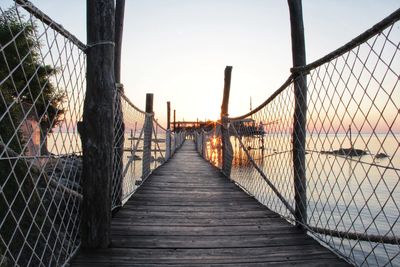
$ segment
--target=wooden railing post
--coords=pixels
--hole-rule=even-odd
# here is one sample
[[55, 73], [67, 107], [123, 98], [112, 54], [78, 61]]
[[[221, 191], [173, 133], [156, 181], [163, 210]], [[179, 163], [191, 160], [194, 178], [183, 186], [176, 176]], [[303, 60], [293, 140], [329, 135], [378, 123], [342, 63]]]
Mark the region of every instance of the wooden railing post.
[[202, 139], [201, 137], [202, 141], [202, 151], [201, 151], [203, 158], [206, 158], [207, 148], [206, 136], [203, 130], [201, 132]]
[[168, 100], [167, 105], [167, 124], [166, 141], [166, 160], [168, 160], [171, 156], [171, 133], [170, 124], [171, 114], [170, 103]]
[[176, 111], [174, 108], [173, 121], [173, 130], [175, 133], [176, 129]]
[[[292, 138], [293, 142], [293, 156], [294, 178], [295, 202], [295, 215], [298, 227], [304, 229], [303, 225], [307, 225], [307, 208], [306, 175], [305, 149], [306, 141], [306, 124], [307, 102], [307, 90], [306, 77], [300, 73], [295, 79], [294, 85], [295, 105], [294, 115], [293, 134]], [[291, 30], [293, 67], [306, 66], [305, 42], [302, 9], [302, 4], [301, 0], [288, 0], [290, 14]]]
[[123, 30], [124, 16], [125, 4], [125, 0], [116, 0], [115, 17], [115, 66], [114, 64], [115, 78], [117, 83], [121, 82], [120, 76], [121, 78], [121, 60], [122, 42]]
[[203, 156], [202, 152], [203, 138], [203, 134], [202, 136], [201, 132], [194, 131], [194, 135], [196, 143], [196, 149], [198, 153], [202, 156]]
[[231, 79], [232, 66], [226, 66], [224, 74], [224, 86], [223, 99], [221, 107], [221, 120], [222, 128], [221, 126], [222, 142], [222, 170], [224, 174], [228, 177], [230, 177], [233, 155], [233, 151], [232, 146], [230, 141], [229, 126], [228, 113], [229, 99]]
[[232, 70], [232, 66], [226, 66], [224, 73], [224, 84], [223, 99], [221, 107], [221, 118], [228, 115], [229, 97], [230, 93], [231, 77]]
[[116, 87], [115, 110], [114, 133], [115, 137], [114, 150], [114, 167], [112, 185], [113, 204], [116, 208], [112, 210], [114, 215], [122, 205], [122, 190], [123, 176], [122, 178], [123, 170], [123, 155], [125, 124], [124, 124], [121, 100], [121, 96], [124, 92], [123, 84], [121, 82], [121, 58], [122, 42], [123, 28], [124, 14], [125, 0], [117, 0], [115, 8], [115, 38], [114, 61], [114, 68]]
[[87, 66], [86, 81], [87, 85], [83, 115], [83, 122], [78, 125], [81, 137], [83, 154], [83, 171], [82, 175], [83, 197], [81, 208], [81, 248], [106, 248], [110, 243], [111, 201], [111, 185], [113, 152], [114, 120], [114, 105], [113, 101], [115, 92], [114, 61], [114, 0], [87, 0], [87, 39], [88, 43], [87, 56]]
[[122, 107], [121, 96], [124, 92], [123, 84], [117, 83], [116, 86], [115, 108], [114, 133], [114, 162], [113, 166], [115, 169], [113, 170], [112, 191], [112, 197], [114, 194], [113, 204], [117, 208], [113, 209], [113, 214], [117, 213], [122, 204], [122, 194], [123, 172], [123, 155], [125, 126], [123, 116]]
[[146, 116], [144, 126], [144, 132], [143, 149], [142, 170], [142, 179], [144, 179], [150, 174], [151, 152], [152, 135], [153, 127], [153, 94], [148, 93], [147, 95], [146, 93]]

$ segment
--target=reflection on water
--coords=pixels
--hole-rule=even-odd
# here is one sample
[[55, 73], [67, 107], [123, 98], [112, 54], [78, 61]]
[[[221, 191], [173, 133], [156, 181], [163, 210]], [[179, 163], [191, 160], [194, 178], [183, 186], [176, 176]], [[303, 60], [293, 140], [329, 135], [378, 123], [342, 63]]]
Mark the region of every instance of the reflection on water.
[[[349, 146], [346, 135], [334, 134], [330, 135], [309, 135], [306, 142], [307, 207], [308, 217], [308, 223], [313, 226], [335, 230], [364, 233], [372, 235], [393, 236], [399, 235], [400, 231], [399, 215], [400, 211], [400, 164], [399, 135], [390, 136], [377, 134], [371, 135], [358, 134], [352, 142], [355, 148], [367, 151], [367, 155], [355, 157], [343, 156], [321, 153], [323, 151], [331, 151]], [[294, 193], [291, 138], [288, 134], [279, 136], [249, 137], [241, 137], [242, 144], [256, 163], [285, 198], [293, 206]], [[234, 151], [231, 178], [245, 188], [259, 200], [273, 210], [289, 218], [293, 218], [291, 214], [285, 209], [280, 201], [253, 167], [237, 138], [232, 137], [231, 142]], [[366, 259], [368, 265], [380, 265], [393, 258], [391, 264], [400, 266], [399, 245], [391, 245], [321, 236], [323, 240], [360, 264]], [[207, 153], [211, 162], [215, 165], [221, 167], [222, 161], [221, 140], [213, 136], [207, 143]], [[376, 157], [382, 152], [389, 157]]]
[[207, 157], [210, 162], [214, 165], [220, 168], [222, 163], [222, 143], [221, 138], [222, 137], [213, 135], [207, 142]]

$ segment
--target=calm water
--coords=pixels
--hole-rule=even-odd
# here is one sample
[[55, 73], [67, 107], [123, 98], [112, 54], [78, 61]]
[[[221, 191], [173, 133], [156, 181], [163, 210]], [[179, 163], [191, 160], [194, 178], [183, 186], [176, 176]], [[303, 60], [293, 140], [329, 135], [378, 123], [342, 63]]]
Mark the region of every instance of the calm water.
[[[123, 196], [128, 197], [137, 187], [134, 181], [140, 180], [142, 175], [142, 156], [143, 142], [142, 140], [138, 143], [137, 148], [138, 151], [134, 154], [137, 156], [135, 160], [130, 160], [132, 155], [131, 151], [132, 147], [136, 146], [136, 140], [130, 140], [131, 135], [129, 130], [126, 132], [124, 145], [125, 149], [123, 156], [123, 163], [124, 165], [123, 170], [125, 174], [123, 185]], [[55, 155], [81, 154], [81, 142], [79, 134], [75, 132], [54, 132], [48, 136], [47, 145], [49, 151]], [[166, 152], [162, 151], [162, 155], [158, 152], [152, 151], [152, 159], [150, 163], [150, 167], [152, 170], [156, 168], [161, 164], [163, 155], [164, 157]], [[165, 142], [161, 141], [158, 145], [153, 145], [152, 150], [165, 150]], [[165, 139], [165, 134], [158, 132], [157, 134], [159, 139]], [[141, 131], [132, 132], [134, 137], [138, 137]]]
[[[399, 212], [400, 208], [400, 135], [368, 134], [353, 135], [352, 141], [354, 148], [367, 151], [368, 155], [357, 157], [338, 156], [321, 153], [323, 151], [330, 151], [350, 147], [349, 137], [344, 134], [338, 135], [309, 135], [307, 142], [306, 169], [307, 183], [307, 203], [308, 223], [313, 226], [343, 231], [366, 233], [374, 235], [400, 236]], [[294, 207], [293, 173], [291, 143], [291, 135], [282, 135], [278, 137], [268, 136], [263, 140], [257, 138], [249, 137], [242, 139], [244, 146], [250, 149], [250, 153], [265, 174], [290, 204]], [[233, 179], [239, 183], [262, 202], [275, 211], [287, 217], [291, 217], [290, 213], [285, 209], [281, 202], [249, 162], [238, 141], [232, 138], [232, 142], [234, 149], [234, 157], [232, 173]], [[361, 241], [343, 240], [326, 236], [320, 237], [347, 256], [354, 259], [358, 264], [378, 266], [386, 264], [400, 266], [400, 245], [385, 245]], [[212, 162], [216, 165], [220, 165], [221, 155], [218, 147], [209, 142], [209, 154]], [[375, 157], [379, 153], [384, 153], [389, 156], [379, 159]]]

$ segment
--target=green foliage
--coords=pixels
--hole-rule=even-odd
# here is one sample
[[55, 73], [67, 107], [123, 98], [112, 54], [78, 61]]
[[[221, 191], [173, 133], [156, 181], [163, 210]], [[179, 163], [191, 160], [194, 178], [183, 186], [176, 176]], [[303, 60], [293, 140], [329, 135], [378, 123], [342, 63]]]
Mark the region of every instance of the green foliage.
[[18, 258], [18, 254], [22, 253], [18, 260], [20, 266], [25, 266], [31, 257], [33, 252], [30, 247], [34, 247], [35, 243], [39, 240], [45, 244], [45, 240], [40, 235], [46, 216], [46, 211], [40, 204], [40, 196], [35, 185], [35, 181], [43, 180], [39, 175], [37, 171], [30, 169], [29, 164], [25, 159], [17, 159], [19, 160], [0, 161], [0, 173], [1, 177], [6, 179], [3, 182], [3, 191], [0, 195], [0, 219], [4, 222], [0, 229], [2, 240], [0, 245], [0, 249], [3, 250], [7, 247], [9, 251], [5, 255], [10, 261], [12, 258]]
[[4, 143], [12, 142], [10, 146], [15, 152], [20, 152], [21, 147], [15, 130], [23, 118], [23, 111], [22, 104], [28, 104], [33, 106], [34, 112], [40, 120], [41, 131], [46, 135], [63, 119], [64, 110], [60, 107], [65, 95], [61, 93], [57, 92], [50, 79], [56, 74], [56, 69], [42, 63], [40, 52], [40, 44], [37, 40], [36, 36], [38, 27], [30, 22], [24, 22], [16, 13], [14, 9], [10, 9], [2, 13], [0, 20], [0, 43], [2, 48], [2, 52], [0, 58], [0, 88], [1, 92], [0, 105], [0, 110], [1, 114], [8, 114], [5, 118], [0, 120], [0, 133]]
[[[40, 260], [38, 256], [52, 253], [44, 253], [47, 242], [54, 238], [55, 233], [51, 233], [51, 222], [48, 215], [51, 209], [45, 199], [51, 199], [50, 191], [44, 191], [39, 188], [46, 188], [44, 174], [39, 170], [28, 160], [18, 157], [22, 151], [22, 141], [18, 127], [24, 119], [26, 113], [25, 106], [32, 107], [36, 116], [39, 120], [42, 134], [47, 135], [63, 118], [64, 110], [60, 107], [65, 96], [57, 92], [51, 81], [51, 77], [56, 74], [56, 69], [42, 63], [40, 52], [40, 45], [36, 37], [38, 27], [30, 22], [26, 22], [18, 15], [14, 9], [10, 9], [0, 14], [0, 152], [7, 150], [6, 154], [14, 159], [0, 158], [0, 249], [13, 265], [26, 266], [29, 262], [33, 266], [38, 265], [41, 260], [46, 261], [46, 256]], [[13, 258], [18, 258], [17, 262], [13, 262]]]

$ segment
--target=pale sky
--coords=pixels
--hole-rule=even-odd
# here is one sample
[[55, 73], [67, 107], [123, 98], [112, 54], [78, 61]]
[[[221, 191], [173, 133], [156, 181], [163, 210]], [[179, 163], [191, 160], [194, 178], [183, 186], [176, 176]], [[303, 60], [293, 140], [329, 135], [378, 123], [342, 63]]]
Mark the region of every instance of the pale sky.
[[[249, 98], [253, 98], [253, 107], [257, 106], [273, 93], [288, 77], [291, 64], [291, 53], [289, 12], [286, 0], [126, 0], [122, 64], [122, 80], [127, 95], [139, 108], [144, 109], [145, 93], [154, 93], [154, 103], [156, 115], [163, 124], [166, 120], [166, 101], [171, 101], [172, 109], [177, 109], [177, 120], [218, 119], [222, 98], [224, 71], [226, 65], [233, 65], [230, 101], [230, 116], [240, 115], [249, 111]], [[325, 55], [361, 33], [400, 7], [400, 0], [303, 0], [303, 11], [306, 41], [307, 62], [311, 62]], [[86, 42], [86, 0], [30, 0], [38, 7], [84, 42]]]

